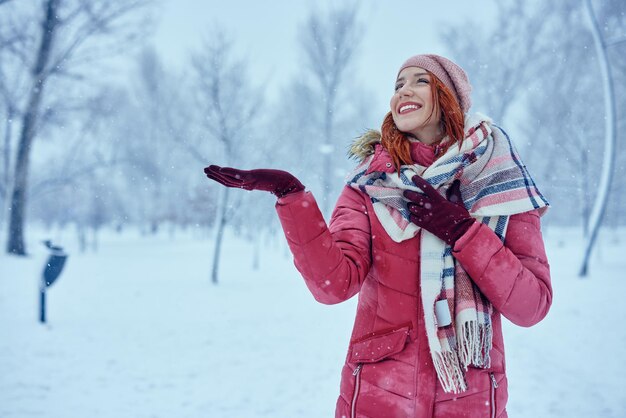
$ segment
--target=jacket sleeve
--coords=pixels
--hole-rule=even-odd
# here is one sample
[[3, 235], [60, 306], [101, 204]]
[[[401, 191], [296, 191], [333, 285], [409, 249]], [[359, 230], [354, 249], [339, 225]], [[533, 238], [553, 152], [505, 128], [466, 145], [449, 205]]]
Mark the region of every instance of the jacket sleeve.
[[329, 227], [326, 223], [311, 192], [302, 192], [291, 194], [279, 199], [276, 205], [277, 212], [294, 259], [294, 264], [303, 277], [307, 286], [317, 301], [327, 304], [334, 304], [347, 300], [357, 293], [369, 271], [371, 263], [371, 229], [363, 194], [349, 187], [345, 187], [333, 212]]
[[482, 292], [487, 297], [497, 310], [514, 323], [521, 326], [531, 326], [542, 320], [547, 314], [552, 302], [552, 291], [549, 266], [540, 229], [540, 219], [537, 210], [510, 216], [504, 244], [488, 226], [476, 223], [467, 232], [455, 245], [453, 254]]

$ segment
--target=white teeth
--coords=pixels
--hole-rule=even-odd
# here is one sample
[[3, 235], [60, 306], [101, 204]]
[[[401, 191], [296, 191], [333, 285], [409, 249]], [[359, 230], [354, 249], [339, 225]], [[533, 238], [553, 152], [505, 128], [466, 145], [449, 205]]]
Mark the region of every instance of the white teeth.
[[401, 107], [399, 111], [402, 112], [404, 112], [406, 110], [413, 109], [417, 110], [420, 108], [416, 105], [408, 104], [410, 105], [405, 105]]

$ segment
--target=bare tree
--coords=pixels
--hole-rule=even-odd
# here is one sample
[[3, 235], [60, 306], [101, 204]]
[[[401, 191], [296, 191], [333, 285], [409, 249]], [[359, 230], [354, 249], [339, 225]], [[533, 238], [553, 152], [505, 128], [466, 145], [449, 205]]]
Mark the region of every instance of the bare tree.
[[[201, 166], [211, 161], [216, 161], [219, 151], [224, 165], [239, 165], [244, 163], [245, 154], [253, 152], [247, 148], [251, 133], [251, 129], [262, 103], [262, 94], [250, 84], [245, 61], [235, 59], [234, 45], [222, 30], [216, 29], [212, 35], [206, 39], [201, 50], [192, 55], [195, 96], [197, 101], [202, 131], [195, 142], [188, 136], [178, 138], [179, 144], [191, 154]], [[214, 228], [215, 234], [211, 279], [214, 284], [218, 283], [221, 252], [225, 229], [229, 218], [230, 197], [229, 188], [219, 187], [220, 194], [217, 206], [217, 217]]]
[[0, 14], [0, 115], [0, 132], [2, 132], [2, 142], [0, 146], [2, 150], [2, 171], [0, 175], [0, 227], [4, 225], [4, 221], [8, 213], [7, 201], [12, 175], [11, 171], [16, 127], [16, 120], [20, 119], [23, 99], [27, 91], [26, 86], [27, 74], [23, 71], [17, 71], [16, 69], [24, 66], [27, 59], [25, 52], [29, 45], [29, 28], [33, 26], [28, 17], [19, 8], [16, 2], [9, 7], [5, 7]]
[[489, 114], [496, 123], [503, 124], [511, 105], [526, 93], [529, 81], [534, 74], [534, 67], [528, 64], [543, 50], [540, 43], [541, 33], [545, 27], [541, 15], [541, 9], [535, 9], [534, 2], [523, 2], [512, 0], [503, 0], [496, 3], [498, 8], [496, 21], [500, 23], [487, 27], [467, 23], [457, 26], [445, 26], [441, 37], [454, 58], [468, 72], [471, 83], [478, 87], [472, 93], [474, 107]]
[[[175, 149], [178, 145], [172, 139], [171, 129], [173, 124], [172, 120], [178, 115], [182, 118], [181, 98], [177, 88], [175, 76], [168, 71], [155, 51], [146, 47], [139, 56], [137, 72], [132, 103], [135, 107], [133, 111], [134, 117], [140, 121], [141, 129], [134, 133], [134, 142], [126, 146], [128, 158], [132, 163], [132, 168], [145, 179], [143, 186], [146, 204], [143, 214], [149, 225], [149, 233], [156, 233], [159, 229], [160, 225], [171, 217], [169, 200], [175, 191], [173, 187], [167, 188], [176, 177], [170, 168], [175, 162]], [[150, 152], [140, 152], [148, 148]]]
[[49, 63], [52, 46], [57, 30], [59, 19], [58, 14], [59, 0], [48, 0], [45, 5], [45, 16], [42, 24], [41, 37], [36, 60], [32, 73], [32, 83], [27, 106], [24, 114], [17, 153], [13, 186], [11, 198], [9, 236], [7, 247], [7, 252], [19, 255], [26, 255], [23, 235], [28, 173], [31, 146], [35, 135], [35, 127], [40, 110], [40, 105], [46, 82], [45, 71]]
[[358, 2], [350, 5], [334, 9], [325, 14], [321, 13], [313, 13], [302, 29], [300, 39], [307, 63], [306, 68], [310, 70], [312, 76], [315, 81], [315, 91], [319, 92], [323, 113], [320, 121], [321, 125], [319, 130], [323, 140], [319, 148], [322, 159], [322, 212], [328, 215], [331, 203], [330, 198], [335, 172], [335, 159], [342, 157], [343, 153], [336, 152], [336, 129], [338, 105], [338, 100], [347, 70], [354, 63], [355, 53], [360, 44], [362, 30], [358, 20]]
[[[532, 172], [536, 174], [555, 209], [550, 214], [550, 222], [571, 225], [576, 223], [583, 226], [583, 236], [587, 235], [587, 225], [594, 193], [597, 183], [592, 168], [600, 164], [601, 142], [588, 140], [600, 132], [601, 115], [589, 111], [589, 104], [601, 102], [601, 92], [597, 88], [597, 76], [589, 71], [578, 71], [574, 69], [589, 67], [594, 58], [588, 46], [592, 41], [588, 31], [579, 24], [582, 18], [580, 8], [572, 8], [569, 1], [556, 1], [551, 3], [540, 17], [547, 27], [542, 34], [541, 48], [545, 52], [532, 61], [536, 76], [526, 83], [527, 93], [523, 108], [527, 113], [521, 127], [526, 137], [524, 154]], [[569, 203], [574, 197], [579, 204], [573, 206]], [[568, 206], [568, 211], [558, 210]]]
[[605, 122], [604, 131], [604, 157], [601, 170], [600, 182], [594, 204], [590, 215], [588, 228], [590, 233], [586, 243], [584, 256], [579, 275], [584, 278], [588, 273], [589, 261], [605, 211], [614, 171], [616, 132], [617, 117], [615, 111], [615, 97], [614, 84], [611, 66], [607, 54], [607, 50], [610, 46], [626, 42], [626, 36], [607, 40], [605, 39], [597, 17], [590, 0], [585, 0], [585, 7], [589, 22], [589, 27], [592, 34], [600, 68], [603, 89], [604, 103], [604, 118]]
[[[19, 139], [16, 152], [15, 165], [10, 201], [10, 221], [8, 233], [7, 252], [16, 255], [25, 255], [24, 233], [30, 157], [33, 142], [46, 116], [42, 104], [46, 98], [46, 93], [52, 85], [62, 79], [78, 81], [87, 78], [90, 68], [93, 72], [93, 65], [104, 57], [119, 50], [121, 46], [125, 46], [138, 35], [134, 25], [128, 25], [128, 17], [139, 8], [147, 4], [147, 0], [115, 1], [97, 0], [93, 1], [81, 0], [46, 0], [43, 4], [43, 15], [37, 37], [36, 53], [31, 67], [26, 69], [31, 77], [27, 100], [21, 117]], [[99, 40], [98, 45], [89, 43], [93, 40]]]

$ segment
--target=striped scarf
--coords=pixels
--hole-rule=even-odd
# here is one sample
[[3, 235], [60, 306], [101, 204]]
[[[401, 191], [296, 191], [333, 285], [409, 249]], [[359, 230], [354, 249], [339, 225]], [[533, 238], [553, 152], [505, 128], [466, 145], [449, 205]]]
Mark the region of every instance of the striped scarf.
[[[491, 123], [490, 119], [480, 115], [466, 116], [465, 135], [461, 147], [452, 146], [430, 166], [410, 165], [402, 166], [399, 173], [367, 172], [373, 158], [365, 159], [347, 178], [348, 185], [361, 191], [371, 198], [376, 216], [392, 239], [399, 242], [415, 237], [421, 228], [410, 222], [404, 190], [420, 191], [410, 179], [417, 173], [443, 194], [455, 179], [460, 179], [461, 192], [466, 208], [474, 218], [486, 225], [503, 241], [510, 215], [537, 209], [547, 209], [548, 203], [540, 193], [506, 133]], [[481, 368], [489, 368], [492, 343], [492, 306], [453, 256], [451, 247], [424, 229], [421, 234], [420, 275], [421, 298], [429, 347], [438, 378], [445, 391], [457, 393], [467, 390], [464, 373], [469, 365]], [[440, 314], [442, 305], [452, 313]], [[444, 319], [451, 316], [452, 321]]]

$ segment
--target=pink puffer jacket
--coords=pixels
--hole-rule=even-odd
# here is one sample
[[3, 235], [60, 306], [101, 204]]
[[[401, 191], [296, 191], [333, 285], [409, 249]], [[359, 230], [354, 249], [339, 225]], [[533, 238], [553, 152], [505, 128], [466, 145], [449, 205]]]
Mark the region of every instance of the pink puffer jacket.
[[455, 245], [454, 255], [494, 307], [493, 322], [493, 348], [491, 352], [491, 369], [470, 368], [466, 374], [469, 390], [457, 395], [445, 393], [437, 380], [426, 338], [418, 282], [420, 264], [419, 237], [397, 243], [389, 237], [375, 215], [369, 197], [347, 186], [341, 193], [328, 227], [312, 194], [308, 192], [299, 192], [279, 199], [276, 208], [297, 267], [316, 300], [326, 304], [340, 303], [359, 293], [357, 311], [350, 344], [342, 374], [340, 392], [336, 408], [336, 417], [383, 418], [426, 417], [506, 417], [507, 388], [504, 348], [501, 326], [501, 314], [514, 323], [523, 326], [532, 326], [545, 317], [551, 304], [552, 294], [549, 270], [540, 229], [539, 214], [535, 211], [511, 216], [504, 245], [488, 226], [476, 223]]

